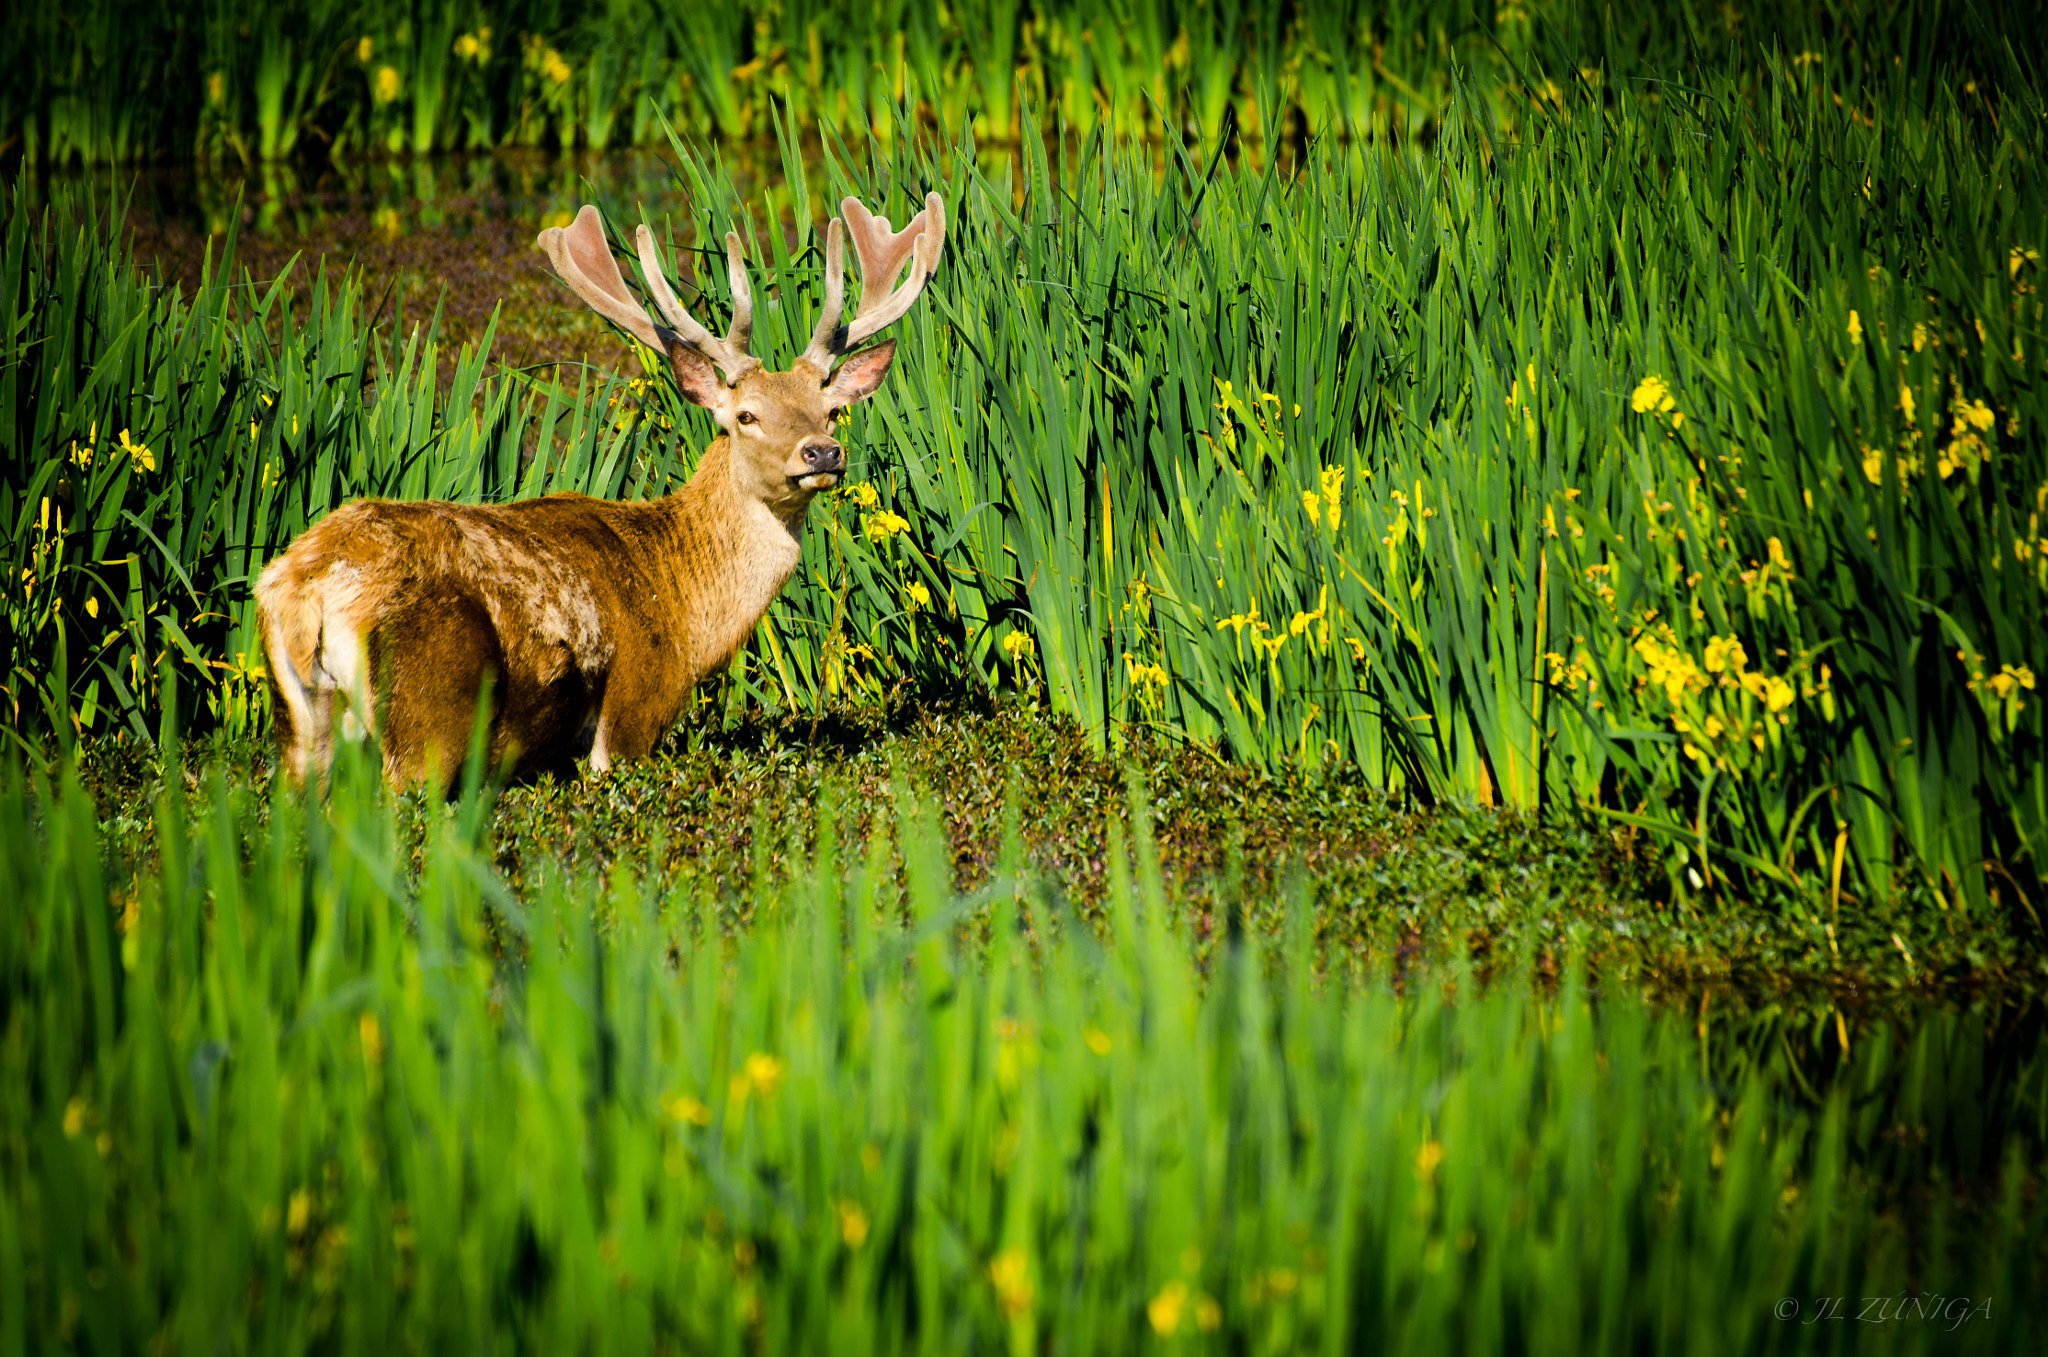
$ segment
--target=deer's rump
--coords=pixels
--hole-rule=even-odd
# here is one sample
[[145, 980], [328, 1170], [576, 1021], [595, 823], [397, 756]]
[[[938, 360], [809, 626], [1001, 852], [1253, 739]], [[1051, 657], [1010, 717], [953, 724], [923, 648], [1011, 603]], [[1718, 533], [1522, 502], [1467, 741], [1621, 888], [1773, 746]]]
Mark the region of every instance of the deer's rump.
[[566, 767], [588, 746], [614, 652], [600, 562], [613, 534], [595, 500], [563, 496], [500, 507], [368, 500], [340, 510], [304, 535], [262, 574], [256, 588], [281, 750], [294, 776], [328, 761], [337, 716], [345, 738], [375, 727], [388, 773], [402, 781], [425, 775], [432, 764], [448, 775], [464, 756], [484, 683], [491, 684], [488, 743], [494, 761], [511, 761], [522, 771]]

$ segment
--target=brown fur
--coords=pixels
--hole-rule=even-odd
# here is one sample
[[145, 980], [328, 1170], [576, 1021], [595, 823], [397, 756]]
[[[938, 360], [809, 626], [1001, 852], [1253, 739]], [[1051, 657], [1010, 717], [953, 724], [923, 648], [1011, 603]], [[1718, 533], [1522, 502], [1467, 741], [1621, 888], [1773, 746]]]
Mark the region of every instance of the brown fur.
[[256, 588], [281, 756], [294, 779], [328, 766], [337, 723], [344, 735], [376, 732], [389, 780], [447, 779], [460, 767], [488, 677], [487, 750], [494, 764], [521, 773], [568, 770], [586, 749], [594, 769], [647, 754], [678, 716], [693, 685], [730, 662], [797, 565], [805, 513], [813, 495], [837, 482], [844, 461], [831, 429], [838, 410], [873, 393], [888, 371], [893, 343], [853, 355], [831, 378], [804, 360], [785, 373], [751, 370], [729, 388], [696, 350], [672, 341], [667, 355], [683, 394], [711, 410], [723, 430], [684, 489], [659, 501], [621, 504], [569, 493], [496, 506], [368, 501], [348, 505], [308, 531], [262, 573]]

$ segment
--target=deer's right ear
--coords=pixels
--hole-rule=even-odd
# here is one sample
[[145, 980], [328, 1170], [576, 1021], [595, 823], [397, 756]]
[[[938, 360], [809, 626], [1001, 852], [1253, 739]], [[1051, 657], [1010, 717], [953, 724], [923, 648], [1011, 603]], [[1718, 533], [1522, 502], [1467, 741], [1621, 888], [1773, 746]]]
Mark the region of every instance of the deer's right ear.
[[667, 356], [679, 389], [686, 399], [697, 405], [716, 410], [726, 401], [728, 389], [713, 362], [672, 332], [664, 332], [663, 337]]

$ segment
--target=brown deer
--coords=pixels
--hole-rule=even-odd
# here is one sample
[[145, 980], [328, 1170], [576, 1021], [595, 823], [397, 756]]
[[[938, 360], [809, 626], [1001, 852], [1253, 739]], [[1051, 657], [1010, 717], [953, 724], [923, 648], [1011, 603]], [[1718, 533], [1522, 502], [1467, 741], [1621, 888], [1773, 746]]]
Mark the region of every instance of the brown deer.
[[558, 274], [593, 310], [666, 357], [681, 394], [712, 412], [721, 431], [682, 490], [658, 501], [623, 503], [568, 493], [498, 505], [370, 500], [346, 506], [306, 532], [262, 573], [255, 589], [283, 768], [296, 780], [330, 763], [338, 697], [343, 738], [378, 738], [388, 781], [450, 778], [465, 756], [481, 693], [489, 686], [488, 753], [493, 765], [522, 775], [545, 769], [567, 774], [586, 750], [593, 770], [647, 754], [678, 716], [693, 685], [729, 663], [798, 564], [805, 513], [813, 496], [836, 485], [846, 466], [833, 426], [841, 410], [878, 390], [893, 359], [895, 340], [854, 350], [908, 310], [935, 271], [945, 236], [944, 204], [936, 193], [901, 232], [850, 197], [841, 206], [858, 258], [863, 294], [852, 323], [842, 323], [846, 291], [841, 219], [827, 229], [824, 302], [808, 347], [787, 372], [766, 371], [749, 352], [753, 302], [737, 234], [725, 237], [734, 311], [724, 338], [715, 337], [685, 311], [664, 276], [651, 232], [639, 226], [636, 243], [647, 290], [667, 325], [655, 323], [626, 288], [595, 208], [585, 205], [570, 227], [545, 229], [537, 239]]

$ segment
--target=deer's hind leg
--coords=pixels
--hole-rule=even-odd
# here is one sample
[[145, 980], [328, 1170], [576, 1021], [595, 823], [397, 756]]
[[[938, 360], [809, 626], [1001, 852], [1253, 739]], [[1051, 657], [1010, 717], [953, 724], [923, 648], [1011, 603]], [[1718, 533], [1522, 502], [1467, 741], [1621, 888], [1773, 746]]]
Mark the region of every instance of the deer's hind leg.
[[497, 632], [481, 599], [452, 587], [424, 590], [390, 611], [376, 628], [368, 654], [379, 697], [377, 717], [387, 780], [400, 786], [431, 778], [443, 789], [450, 787], [461, 771], [487, 679], [489, 683], [486, 749], [495, 752], [495, 734], [503, 704], [504, 657]]
[[272, 719], [280, 769], [293, 781], [302, 782], [309, 772], [325, 771], [331, 751], [332, 689], [321, 684], [322, 673], [316, 659], [320, 629], [319, 610], [303, 608], [301, 598], [283, 599], [293, 614], [285, 617], [265, 598], [259, 606], [259, 630], [264, 640]]

